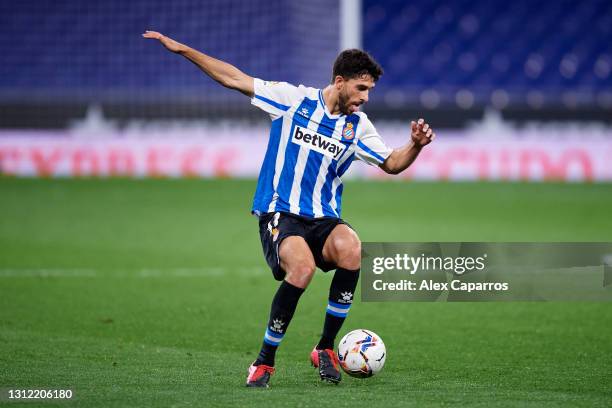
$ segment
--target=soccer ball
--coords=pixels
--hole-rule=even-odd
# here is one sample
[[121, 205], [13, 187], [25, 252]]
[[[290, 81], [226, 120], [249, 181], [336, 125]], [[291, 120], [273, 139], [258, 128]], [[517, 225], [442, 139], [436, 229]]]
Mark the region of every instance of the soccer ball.
[[340, 342], [338, 348], [338, 355], [340, 364], [343, 370], [349, 375], [354, 377], [363, 378], [369, 377], [381, 371], [384, 365], [386, 358], [386, 348], [380, 336], [369, 330], [359, 329], [350, 332], [343, 337]]

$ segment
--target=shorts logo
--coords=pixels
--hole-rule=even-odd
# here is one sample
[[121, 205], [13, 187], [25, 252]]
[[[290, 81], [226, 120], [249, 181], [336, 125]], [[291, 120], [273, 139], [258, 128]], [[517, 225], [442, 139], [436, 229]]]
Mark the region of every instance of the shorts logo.
[[320, 153], [333, 159], [338, 159], [346, 147], [339, 141], [330, 137], [324, 136], [308, 129], [296, 126], [292, 136], [292, 142]]
[[348, 123], [346, 124], [343, 131], [343, 135], [345, 139], [349, 140], [353, 138], [354, 136], [354, 134], [353, 123]]
[[280, 213], [276, 212], [272, 220], [268, 223], [267, 228], [269, 232], [272, 236], [274, 242], [278, 239], [279, 229], [278, 230], [278, 225], [280, 214]]

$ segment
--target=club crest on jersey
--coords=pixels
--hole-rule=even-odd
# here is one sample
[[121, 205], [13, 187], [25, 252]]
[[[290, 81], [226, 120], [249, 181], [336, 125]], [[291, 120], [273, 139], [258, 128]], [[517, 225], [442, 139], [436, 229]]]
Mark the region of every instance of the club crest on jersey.
[[345, 126], [343, 132], [343, 137], [348, 140], [352, 139], [354, 136], [354, 134], [353, 123], [348, 122]]
[[292, 135], [292, 142], [301, 146], [315, 151], [333, 159], [338, 159], [342, 154], [345, 148], [345, 146], [338, 140], [317, 133], [307, 128], [303, 128], [296, 125]]

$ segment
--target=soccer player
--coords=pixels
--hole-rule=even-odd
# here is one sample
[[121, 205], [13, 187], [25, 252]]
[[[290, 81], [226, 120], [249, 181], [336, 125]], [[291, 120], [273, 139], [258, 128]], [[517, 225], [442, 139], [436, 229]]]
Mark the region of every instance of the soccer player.
[[411, 136], [405, 146], [393, 150], [386, 145], [366, 115], [360, 111], [360, 106], [368, 101], [369, 92], [382, 74], [382, 68], [364, 51], [353, 49], [341, 52], [334, 63], [331, 83], [322, 90], [283, 82], [271, 82], [251, 77], [228, 63], [218, 60], [154, 31], [146, 31], [142, 37], [158, 40], [165, 48], [190, 60], [206, 74], [225, 87], [239, 91], [251, 98], [251, 103], [268, 113], [272, 121], [267, 150], [260, 173], [251, 211], [259, 217], [259, 229], [264, 255], [275, 279], [282, 281], [273, 299], [270, 314], [259, 355], [250, 367], [246, 385], [250, 387], [266, 387], [274, 371], [275, 353], [285, 334], [301, 296], [311, 280], [317, 266], [324, 271], [336, 269], [330, 288], [322, 335], [310, 355], [311, 362], [316, 367], [322, 380], [337, 384], [341, 379], [339, 362], [334, 350], [335, 339], [350, 309], [360, 272], [361, 252], [360, 240], [348, 223], [341, 219], [342, 177], [355, 159], [377, 166], [389, 174], [398, 174], [412, 164], [421, 150], [436, 137], [432, 129], [423, 119], [411, 122]]

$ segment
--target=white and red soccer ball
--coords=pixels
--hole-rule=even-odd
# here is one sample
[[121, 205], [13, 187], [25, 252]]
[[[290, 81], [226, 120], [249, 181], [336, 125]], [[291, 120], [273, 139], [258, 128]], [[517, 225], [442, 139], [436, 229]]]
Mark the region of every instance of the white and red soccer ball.
[[358, 329], [350, 332], [343, 337], [338, 346], [338, 356], [341, 367], [347, 374], [354, 377], [363, 378], [369, 377], [380, 372], [384, 365], [386, 358], [386, 349], [381, 337], [372, 331], [363, 329]]

